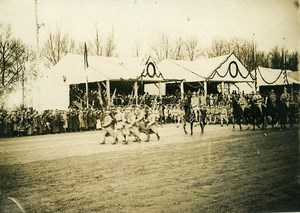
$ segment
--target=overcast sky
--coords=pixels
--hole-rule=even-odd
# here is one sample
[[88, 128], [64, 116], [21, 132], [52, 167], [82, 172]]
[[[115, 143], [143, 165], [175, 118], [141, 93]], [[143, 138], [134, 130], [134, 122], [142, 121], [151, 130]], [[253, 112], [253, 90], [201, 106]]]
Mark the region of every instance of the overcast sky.
[[[207, 47], [214, 38], [231, 38], [236, 37], [244, 39], [254, 39], [259, 49], [267, 51], [276, 45], [284, 46], [291, 51], [300, 51], [300, 42], [299, 3], [295, 0], [177, 0], [65, 0], [38, 0], [39, 16], [39, 22], [45, 24], [40, 33], [41, 47], [50, 30], [54, 31], [58, 25], [62, 31], [68, 33], [75, 41], [87, 41], [93, 38], [97, 26], [103, 37], [107, 37], [113, 27], [117, 43], [117, 53], [121, 56], [133, 56], [134, 41], [140, 43], [144, 52], [155, 42], [163, 32], [173, 38], [181, 37], [185, 38], [192, 35], [198, 36], [202, 46]], [[13, 34], [34, 48], [36, 43], [34, 0], [0, 0], [0, 22], [12, 24]]]

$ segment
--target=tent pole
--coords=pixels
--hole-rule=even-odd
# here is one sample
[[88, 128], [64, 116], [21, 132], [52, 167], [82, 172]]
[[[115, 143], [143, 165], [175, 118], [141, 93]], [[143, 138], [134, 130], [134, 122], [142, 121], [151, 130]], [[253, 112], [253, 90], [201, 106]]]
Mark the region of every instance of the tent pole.
[[180, 83], [180, 88], [181, 100], [185, 99], [184, 98], [184, 82], [183, 79]]
[[225, 85], [224, 87], [224, 82], [221, 82], [221, 93], [223, 97], [224, 95], [224, 89]]
[[[207, 82], [205, 79], [204, 84], [204, 95], [206, 101], [207, 98]], [[206, 104], [205, 103], [205, 105], [206, 105]]]
[[136, 104], [138, 104], [138, 83], [136, 80], [134, 83], [134, 95]]
[[159, 93], [160, 101], [162, 97], [161, 88], [161, 80], [159, 83]]
[[109, 109], [110, 107], [110, 81], [108, 78], [106, 81], [107, 98], [107, 105]]
[[86, 106], [88, 109], [89, 105], [89, 97], [88, 84], [88, 76], [86, 76]]

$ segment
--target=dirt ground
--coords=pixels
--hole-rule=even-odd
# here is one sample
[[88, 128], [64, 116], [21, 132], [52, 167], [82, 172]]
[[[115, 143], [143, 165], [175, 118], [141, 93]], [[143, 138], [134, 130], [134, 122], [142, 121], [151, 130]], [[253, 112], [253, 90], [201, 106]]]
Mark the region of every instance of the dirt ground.
[[194, 136], [184, 135], [182, 129], [170, 124], [159, 128], [161, 135], [161, 140], [157, 141], [155, 135], [151, 136], [151, 142], [134, 143], [132, 141], [127, 145], [120, 144], [111, 145], [112, 139], [108, 139], [106, 145], [99, 145], [99, 131], [14, 138], [0, 139], [0, 212], [22, 212], [21, 208], [27, 212], [213, 212], [300, 211], [299, 128], [281, 131], [269, 129], [265, 130], [233, 131], [231, 126], [227, 127], [220, 127], [216, 125], [207, 126], [202, 136], [197, 126]]

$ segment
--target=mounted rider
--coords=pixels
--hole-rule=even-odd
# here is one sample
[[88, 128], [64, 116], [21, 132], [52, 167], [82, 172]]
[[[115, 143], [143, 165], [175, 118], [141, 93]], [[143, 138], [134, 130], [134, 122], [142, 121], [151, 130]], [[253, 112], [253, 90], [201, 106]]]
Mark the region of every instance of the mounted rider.
[[290, 102], [290, 95], [287, 91], [287, 89], [285, 86], [284, 90], [285, 91], [281, 94], [280, 99], [288, 109]]
[[275, 94], [273, 89], [272, 88], [268, 97], [270, 102], [273, 107], [275, 107], [277, 98], [276, 94]]
[[259, 108], [260, 112], [261, 113], [262, 113], [262, 109], [263, 99], [259, 91], [256, 91], [256, 93], [252, 98], [253, 101], [255, 105]]

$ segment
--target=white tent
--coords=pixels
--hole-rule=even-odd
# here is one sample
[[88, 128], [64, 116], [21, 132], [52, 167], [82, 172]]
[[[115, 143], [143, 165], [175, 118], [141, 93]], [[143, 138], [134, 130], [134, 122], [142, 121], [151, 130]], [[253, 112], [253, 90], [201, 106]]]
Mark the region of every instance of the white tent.
[[[290, 73], [294, 73], [292, 71], [288, 70], [287, 71], [287, 78], [286, 77], [285, 79], [283, 70], [278, 69], [274, 69], [262, 67], [258, 67], [257, 70], [257, 84], [258, 86], [277, 85], [284, 85], [288, 83], [291, 84], [300, 84], [300, 82], [297, 80], [291, 77], [290, 78]], [[252, 71], [253, 73], [256, 71]], [[287, 83], [286, 80], [286, 78], [287, 79]]]
[[159, 72], [154, 62], [149, 59], [147, 61], [143, 61], [137, 58], [118, 58], [114, 57], [94, 56], [88, 56], [88, 68], [84, 69], [84, 58], [82, 55], [72, 54], [67, 54], [60, 62], [51, 69], [51, 73], [55, 73], [59, 78], [64, 79], [67, 84], [74, 84], [85, 83], [87, 77], [89, 82], [96, 82], [108, 80], [137, 80], [139, 79], [145, 81], [158, 81], [163, 80], [163, 76]]
[[300, 82], [300, 71], [292, 71], [287, 73], [289, 77], [290, 77], [299, 82]]
[[212, 58], [204, 58], [193, 61], [173, 60], [167, 59], [158, 64], [159, 69], [163, 74], [166, 79], [183, 79], [188, 82], [197, 81], [207, 81], [230, 82], [253, 82], [253, 78], [248, 70], [244, 66], [235, 56], [234, 54], [230, 54]]
[[146, 61], [136, 58], [121, 58], [97, 56], [88, 56], [88, 66], [85, 70], [84, 63], [84, 55], [68, 54], [54, 66], [35, 84], [35, 91], [33, 105], [37, 110], [54, 109], [67, 109], [69, 105], [69, 85], [76, 84], [106, 81], [128, 80], [134, 82], [140, 81], [147, 82], [156, 82], [163, 81], [164, 78], [153, 61], [149, 57]]
[[37, 81], [35, 83], [32, 88], [34, 88], [32, 93], [33, 101], [33, 108], [39, 111], [45, 110], [48, 109], [56, 109], [65, 110], [68, 108], [69, 104], [69, 85], [68, 85], [64, 82], [62, 78], [54, 73], [51, 73], [51, 75], [47, 75], [47, 74], [42, 77]]

